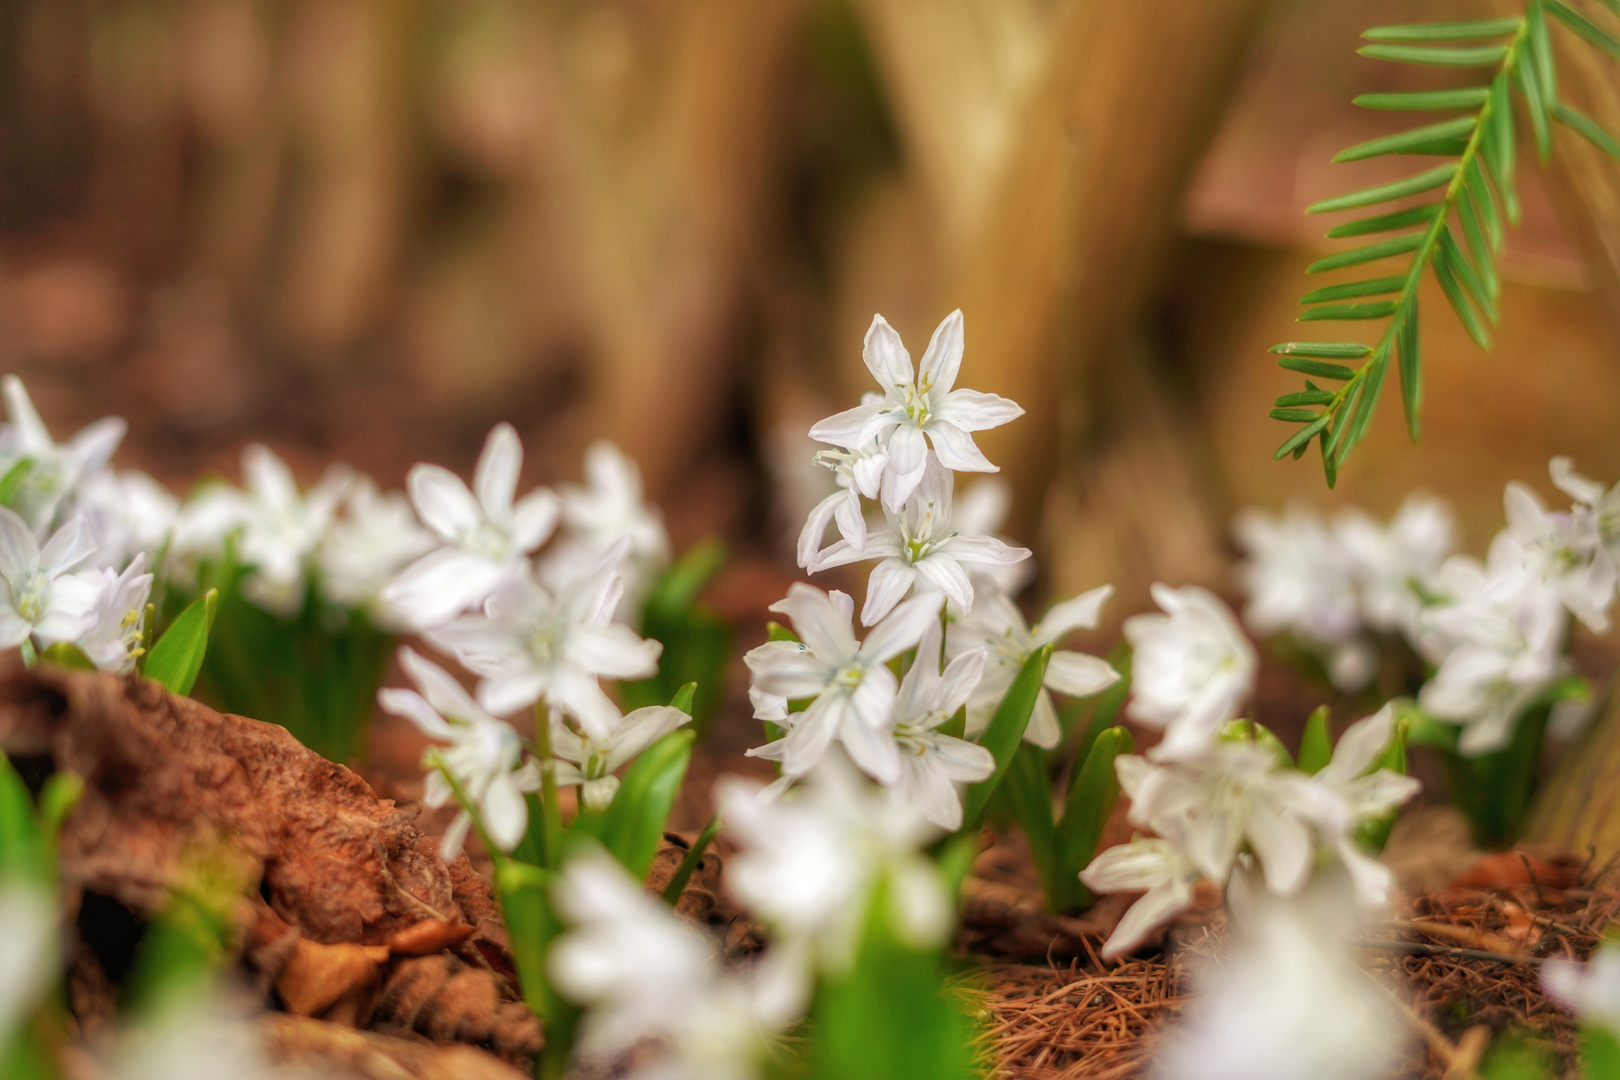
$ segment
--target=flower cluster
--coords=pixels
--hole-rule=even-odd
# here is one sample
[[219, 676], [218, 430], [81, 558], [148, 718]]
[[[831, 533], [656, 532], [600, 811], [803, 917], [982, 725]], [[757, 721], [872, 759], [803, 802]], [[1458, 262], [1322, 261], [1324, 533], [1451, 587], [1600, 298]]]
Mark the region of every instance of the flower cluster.
[[[862, 771], [943, 829], [955, 830], [963, 823], [959, 785], [985, 779], [995, 770], [992, 755], [975, 742], [1025, 659], [1076, 629], [1094, 627], [1110, 590], [1105, 587], [1058, 605], [1031, 630], [1013, 600], [1031, 553], [994, 537], [1004, 499], [994, 490], [974, 489], [959, 503], [955, 500], [954, 472], [995, 472], [971, 436], [1021, 416], [1022, 408], [996, 395], [955, 388], [964, 348], [961, 312], [953, 312], [939, 326], [917, 367], [889, 323], [876, 316], [865, 340], [864, 361], [884, 392], [811, 427], [810, 436], [835, 447], [816, 456], [832, 470], [837, 488], [812, 511], [798, 542], [799, 561], [809, 573], [874, 560], [859, 621], [870, 629], [864, 641], [856, 638], [854, 602], [847, 594], [798, 583], [771, 609], [789, 620], [797, 640], [770, 641], [747, 654], [756, 717], [785, 729], [784, 736], [750, 753], [782, 763], [777, 792], [813, 771], [836, 741]], [[1046, 688], [1078, 697], [1096, 693], [1119, 678], [1100, 658], [1057, 650], [1047, 668]], [[1043, 689], [1025, 738], [1041, 746], [1056, 746], [1061, 734], [1051, 696]], [[897, 678], [889, 663], [915, 652], [903, 678]], [[943, 730], [965, 708], [966, 724], [955, 734]], [[827, 527], [834, 523], [840, 538], [823, 547]], [[875, 503], [868, 522], [863, 499]]]

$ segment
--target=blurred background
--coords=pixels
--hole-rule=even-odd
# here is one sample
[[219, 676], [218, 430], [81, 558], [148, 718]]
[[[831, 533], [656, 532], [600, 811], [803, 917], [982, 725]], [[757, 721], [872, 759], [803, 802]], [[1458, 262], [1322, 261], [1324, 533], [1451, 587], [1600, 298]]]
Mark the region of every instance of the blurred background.
[[[335, 456], [397, 487], [411, 462], [430, 459], [467, 473], [490, 424], [509, 418], [525, 438], [529, 481], [574, 478], [585, 443], [605, 434], [639, 460], [679, 546], [716, 532], [744, 554], [737, 606], [766, 604], [793, 572], [790, 537], [821, 490], [803, 431], [868, 388], [860, 341], [874, 312], [883, 312], [919, 355], [937, 319], [959, 306], [967, 319], [963, 384], [1016, 398], [1029, 415], [981, 440], [1017, 491], [1010, 532], [1035, 546], [1049, 588], [1062, 595], [1109, 580], [1121, 587], [1111, 620], [1141, 609], [1152, 579], [1228, 585], [1230, 513], [1243, 505], [1356, 503], [1385, 515], [1414, 487], [1451, 498], [1475, 552], [1501, 523], [1501, 485], [1516, 476], [1547, 492], [1547, 457], [1571, 453], [1588, 476], [1620, 479], [1620, 365], [1616, 365], [1620, 173], [1562, 132], [1553, 172], [1525, 168], [1526, 221], [1508, 242], [1501, 332], [1489, 356], [1474, 350], [1436, 293], [1427, 311], [1425, 441], [1408, 445], [1392, 390], [1366, 444], [1330, 494], [1314, 462], [1273, 464], [1269, 453], [1288, 432], [1264, 416], [1275, 395], [1299, 388], [1264, 349], [1291, 336], [1306, 264], [1329, 247], [1307, 203], [1410, 170], [1403, 161], [1329, 165], [1336, 149], [1390, 130], [1391, 117], [1351, 107], [1354, 93], [1409, 88], [1410, 71], [1355, 56], [1359, 32], [1371, 24], [1479, 16], [1493, 0], [169, 0], [5, 0], [0, 5], [0, 367], [21, 374], [59, 437], [110, 411], [132, 422], [120, 460], [182, 488], [209, 471], [235, 478], [239, 447], [263, 439], [310, 481]], [[1620, 130], [1614, 69], [1584, 46], [1563, 51], [1561, 93], [1612, 130]]]

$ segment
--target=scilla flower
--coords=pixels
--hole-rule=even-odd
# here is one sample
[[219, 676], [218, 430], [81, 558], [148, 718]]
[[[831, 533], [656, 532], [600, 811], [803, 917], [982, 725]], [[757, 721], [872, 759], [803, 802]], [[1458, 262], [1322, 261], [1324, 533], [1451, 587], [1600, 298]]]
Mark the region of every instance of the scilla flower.
[[953, 389], [963, 355], [963, 323], [961, 311], [954, 311], [937, 327], [917, 371], [897, 332], [880, 316], [875, 316], [866, 336], [863, 359], [884, 393], [883, 399], [870, 401], [817, 423], [809, 432], [813, 439], [854, 450], [877, 438], [887, 451], [881, 494], [885, 509], [898, 513], [922, 481], [930, 442], [941, 463], [952, 471], [997, 472], [976, 446], [971, 433], [997, 427], [1022, 415], [1023, 409], [1008, 399], [979, 391]]
[[1200, 752], [1224, 722], [1235, 717], [1252, 689], [1257, 665], [1256, 654], [1224, 603], [1206, 589], [1191, 586], [1175, 589], [1155, 583], [1151, 594], [1165, 614], [1136, 615], [1124, 621], [1124, 633], [1134, 649], [1130, 715], [1136, 720], [1167, 731], [1163, 742], [1155, 748], [1154, 756], [1167, 759]]
[[[426, 777], [423, 803], [431, 808], [443, 805], [455, 796], [444, 770], [454, 776], [476, 807], [492, 841], [507, 852], [518, 845], [528, 828], [528, 810], [522, 793], [539, 789], [540, 775], [533, 763], [521, 763], [522, 747], [515, 730], [482, 709], [453, 677], [409, 648], [401, 648], [398, 660], [419, 691], [386, 687], [378, 692], [378, 703], [385, 712], [408, 719], [429, 736], [452, 745], [427, 752], [431, 770]], [[460, 852], [471, 823], [470, 813], [461, 809], [441, 841], [441, 855], [448, 863]]]
[[93, 627], [103, 585], [99, 576], [72, 573], [94, 550], [82, 517], [76, 517], [55, 532], [41, 549], [27, 523], [14, 512], [0, 506], [0, 648], [15, 648], [34, 635], [44, 644], [76, 640]]
[[146, 607], [152, 591], [153, 575], [145, 571], [145, 555], [138, 553], [121, 575], [105, 568], [85, 573], [100, 580], [100, 597], [93, 625], [76, 642], [99, 669], [123, 674], [132, 670], [141, 651]]
[[1103, 946], [1102, 957], [1109, 958], [1131, 951], [1153, 931], [1192, 905], [1194, 886], [1204, 877], [1198, 866], [1174, 844], [1164, 839], [1138, 838], [1127, 844], [1120, 844], [1105, 849], [1080, 874], [1081, 882], [1097, 893], [1138, 892], [1144, 893], [1125, 913]]
[[57, 445], [37, 411], [20, 379], [11, 374], [0, 378], [0, 396], [4, 397], [9, 422], [0, 433], [0, 474], [20, 466], [26, 469], [11, 502], [34, 531], [42, 533], [51, 527], [60, 502], [72, 492], [84, 476], [106, 464], [128, 428], [123, 418], [107, 417], [84, 428], [68, 444]]
[[823, 553], [821, 545], [828, 523], [836, 521], [842, 540], [855, 549], [864, 551], [868, 534], [861, 503], [862, 495], [875, 500], [879, 494], [882, 474], [887, 462], [887, 453], [874, 441], [861, 449], [819, 451], [814, 460], [832, 471], [838, 489], [819, 502], [811, 511], [798, 539], [797, 556], [800, 567], [809, 570], [817, 564]]
[[960, 785], [982, 781], [995, 772], [995, 759], [986, 747], [937, 731], [965, 705], [979, 680], [988, 654], [982, 649], [959, 654], [941, 671], [939, 665], [941, 631], [937, 621], [930, 622], [918, 646], [916, 658], [901, 682], [893, 711], [891, 735], [898, 747], [902, 768], [892, 790], [897, 800], [918, 808], [930, 822], [952, 833], [964, 824]]
[[1600, 633], [1608, 629], [1607, 609], [1612, 601], [1616, 585], [1616, 565], [1611, 559], [1595, 557], [1602, 551], [1591, 529], [1577, 516], [1567, 512], [1548, 512], [1532, 489], [1514, 481], [1507, 485], [1504, 497], [1507, 529], [1522, 553], [1526, 569], [1557, 594], [1568, 610], [1588, 628]]
[[587, 809], [599, 811], [610, 805], [619, 787], [619, 780], [613, 773], [649, 746], [692, 719], [685, 711], [669, 706], [649, 706], [632, 711], [611, 724], [601, 739], [577, 733], [565, 725], [555, 712], [550, 719], [553, 752], [562, 760], [557, 766], [557, 782], [562, 785], [580, 785], [582, 802]]
[[1372, 630], [1403, 633], [1414, 642], [1418, 636], [1423, 599], [1420, 594], [1454, 550], [1454, 523], [1446, 502], [1419, 493], [1408, 496], [1393, 519], [1385, 527], [1360, 511], [1346, 510], [1335, 520], [1334, 533], [1356, 583], [1361, 618]]
[[333, 603], [367, 610], [374, 621], [388, 629], [401, 629], [408, 623], [403, 614], [381, 599], [383, 591], [405, 566], [436, 546], [433, 535], [419, 525], [407, 499], [399, 492], [381, 492], [369, 477], [357, 476], [343, 502], [343, 513], [329, 531], [319, 551], [320, 583], [324, 596]]

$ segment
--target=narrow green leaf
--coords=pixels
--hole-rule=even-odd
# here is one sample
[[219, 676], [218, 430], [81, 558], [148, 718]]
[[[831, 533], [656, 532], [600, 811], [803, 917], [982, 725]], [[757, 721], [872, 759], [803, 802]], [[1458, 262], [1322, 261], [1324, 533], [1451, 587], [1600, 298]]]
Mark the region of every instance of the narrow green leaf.
[[661, 577], [646, 606], [668, 613], [683, 611], [691, 607], [704, 587], [723, 569], [728, 556], [725, 544], [717, 538], [710, 537], [692, 546]]
[[1465, 329], [1481, 349], [1488, 350], [1490, 346], [1489, 335], [1456, 277], [1443, 249], [1437, 247], [1431, 261], [1431, 267], [1447, 298]]
[[[1371, 348], [1363, 344], [1350, 342], [1288, 342], [1271, 347], [1270, 352], [1284, 356], [1320, 359], [1359, 359], [1371, 354]], [[1326, 377], [1341, 378], [1336, 373]], [[1335, 367], [1335, 370], [1349, 370]]]
[[[1485, 162], [1494, 173], [1506, 206], [1513, 201], [1510, 191], [1513, 185], [1517, 149], [1510, 77], [1506, 71], [1492, 80], [1490, 112], [1492, 129], [1488, 138], [1482, 141], [1482, 148], [1485, 152]], [[1509, 219], [1515, 220], [1510, 206]]]
[[1365, 40], [1384, 42], [1424, 42], [1477, 40], [1516, 34], [1520, 28], [1522, 20], [1516, 16], [1496, 19], [1446, 23], [1399, 25], [1376, 27], [1363, 32], [1362, 36]]
[[1402, 315], [1396, 339], [1403, 404], [1410, 439], [1415, 443], [1420, 438], [1421, 372], [1418, 327], [1418, 298], [1414, 295]]
[[[1348, 395], [1336, 414], [1332, 428], [1326, 437], [1326, 442], [1323, 448], [1325, 459], [1336, 469], [1343, 459], [1341, 448], [1362, 401], [1365, 382], [1360, 380], [1348, 389]], [[1376, 353], [1367, 363], [1371, 364], [1377, 361]], [[1328, 486], [1332, 486], [1331, 479]]]
[[1324, 412], [1315, 422], [1298, 430], [1274, 452], [1274, 460], [1279, 460], [1291, 453], [1296, 453], [1301, 451], [1308, 446], [1310, 440], [1324, 430], [1331, 420], [1331, 416]]
[[208, 640], [218, 603], [218, 590], [210, 589], [206, 594], [188, 606], [155, 644], [146, 661], [144, 675], [159, 682], [172, 693], [183, 695], [189, 694], [195, 682], [207, 650]]
[[1516, 227], [1521, 220], [1521, 207], [1514, 182], [1513, 155], [1507, 156], [1508, 168], [1504, 171], [1498, 168], [1488, 156], [1480, 159], [1484, 168], [1500, 198], [1509, 225]]
[[1482, 220], [1492, 252], [1500, 251], [1503, 240], [1502, 224], [1479, 158], [1471, 157], [1466, 164], [1464, 176], [1465, 184], [1464, 189], [1474, 209]]
[[1419, 232], [1400, 236], [1343, 252], [1318, 260], [1307, 267], [1307, 273], [1312, 274], [1334, 270], [1391, 257], [1413, 251], [1423, 243], [1424, 234]]
[[1322, 390], [1309, 390], [1302, 392], [1286, 394], [1279, 397], [1274, 404], [1280, 408], [1298, 406], [1321, 405], [1330, 403], [1336, 397], [1333, 393]]
[[1490, 323], [1494, 324], [1498, 320], [1494, 301], [1481, 278], [1462, 250], [1454, 234], [1448, 226], [1441, 231], [1438, 243], [1444, 252], [1447, 264], [1466, 291], [1470, 299]]
[[1606, 154], [1615, 160], [1620, 161], [1620, 143], [1594, 121], [1562, 102], [1558, 102], [1554, 108], [1554, 116], [1557, 120], [1581, 135]]
[[1386, 111], [1422, 111], [1461, 108], [1478, 109], [1489, 99], [1489, 87], [1471, 87], [1449, 90], [1435, 91], [1363, 94], [1353, 98], [1353, 104], [1365, 108]]
[[691, 715], [697, 689], [697, 683], [689, 682], [679, 688], [670, 702], [671, 706]]
[[603, 844], [638, 879], [644, 879], [656, 853], [669, 815], [688, 767], [695, 733], [687, 728], [669, 734], [642, 753], [623, 774], [620, 787], [603, 817], [601, 836]]
[[[1309, 423], [1318, 419], [1320, 414], [1309, 409], [1275, 408], [1269, 414], [1270, 418], [1284, 422]], [[1333, 395], [1327, 395], [1330, 401]]]
[[1514, 72], [1515, 80], [1525, 100], [1540, 160], [1545, 163], [1549, 160], [1551, 151], [1550, 126], [1542, 88], [1543, 83], [1533, 52], [1528, 50], [1520, 50], [1520, 62]]
[[1407, 179], [1373, 187], [1321, 201], [1307, 208], [1307, 213], [1325, 213], [1358, 208], [1406, 197], [1444, 185], [1454, 177], [1458, 166], [1454, 163], [1447, 163]]
[[1395, 311], [1396, 305], [1395, 301], [1387, 300], [1364, 303], [1338, 304], [1325, 305], [1305, 311], [1296, 318], [1297, 322], [1326, 321], [1348, 321], [1382, 319], [1387, 317]]
[[1505, 59], [1507, 52], [1506, 46], [1483, 46], [1459, 48], [1450, 48], [1427, 46], [1374, 44], [1357, 49], [1359, 54], [1374, 59], [1441, 67], [1495, 67]]
[[53, 885], [55, 872], [50, 855], [49, 845], [27, 787], [4, 753], [0, 751], [0, 880], [14, 877], [27, 879], [41, 885]]
[[1458, 201], [1458, 218], [1467, 241], [1470, 260], [1489, 296], [1493, 313], [1500, 294], [1500, 283], [1494, 263], [1493, 250], [1487, 237], [1485, 227], [1471, 191], [1466, 186], [1460, 193]]
[[1620, 42], [1579, 13], [1557, 0], [1544, 0], [1544, 8], [1573, 32], [1614, 57], [1620, 60]]
[[1527, 13], [1528, 25], [1528, 43], [1540, 85], [1542, 100], [1546, 108], [1550, 110], [1557, 100], [1556, 71], [1542, 3], [1538, 0], [1532, 0]]
[[1385, 350], [1378, 353], [1369, 361], [1362, 384], [1358, 391], [1359, 401], [1344, 444], [1337, 452], [1336, 461], [1342, 462], [1363, 438], [1374, 415], [1388, 367], [1387, 345]]
[[1313, 376], [1340, 381], [1347, 381], [1353, 377], [1355, 373], [1353, 369], [1342, 365], [1327, 363], [1299, 356], [1287, 355], [1277, 362], [1280, 367]]
[[1302, 771], [1313, 776], [1332, 759], [1332, 745], [1329, 728], [1329, 707], [1324, 705], [1314, 710], [1307, 719], [1302, 736], [1297, 766]]
[[1433, 203], [1346, 223], [1330, 229], [1325, 236], [1331, 239], [1339, 239], [1399, 229], [1414, 225], [1427, 224], [1435, 218], [1442, 207], [1441, 203]]
[[41, 660], [50, 662], [62, 667], [77, 670], [96, 670], [95, 664], [79, 645], [69, 642], [56, 642], [44, 650], [40, 656]]
[[970, 830], [977, 827], [985, 806], [1006, 772], [1022, 739], [1038, 699], [1053, 646], [1049, 644], [1031, 654], [1021, 667], [978, 741], [992, 753], [998, 767], [988, 779], [969, 786], [964, 797], [964, 828]]
[[1335, 301], [1399, 292], [1407, 281], [1404, 275], [1347, 283], [1318, 289], [1308, 293], [1300, 300], [1301, 305]]
[[1020, 742], [1004, 777], [1002, 791], [1011, 807], [1013, 817], [1027, 841], [1045, 893], [1050, 896], [1053, 890], [1052, 859], [1054, 824], [1050, 785], [1046, 773], [1045, 752], [1031, 744]]
[[1064, 810], [1054, 832], [1051, 861], [1053, 886], [1048, 895], [1049, 907], [1059, 912], [1084, 906], [1092, 900], [1090, 893], [1078, 880], [1078, 875], [1095, 857], [1102, 831], [1116, 803], [1119, 791], [1114, 763], [1119, 755], [1134, 752], [1132, 736], [1122, 727], [1114, 726], [1106, 729], [1097, 736], [1080, 767], [1076, 771], [1066, 796]]
[[664, 900], [672, 906], [678, 904], [692, 875], [700, 864], [704, 853], [722, 828], [721, 820], [717, 814], [710, 821], [685, 854], [662, 894]]
[[1361, 143], [1342, 151], [1333, 158], [1333, 162], [1346, 162], [1366, 159], [1378, 156], [1413, 152], [1410, 148], [1444, 140], [1451, 140], [1470, 134], [1478, 123], [1478, 116], [1468, 115], [1413, 129]]
[[13, 508], [19, 490], [33, 468], [34, 462], [32, 458], [24, 457], [11, 466], [0, 480], [0, 506]]

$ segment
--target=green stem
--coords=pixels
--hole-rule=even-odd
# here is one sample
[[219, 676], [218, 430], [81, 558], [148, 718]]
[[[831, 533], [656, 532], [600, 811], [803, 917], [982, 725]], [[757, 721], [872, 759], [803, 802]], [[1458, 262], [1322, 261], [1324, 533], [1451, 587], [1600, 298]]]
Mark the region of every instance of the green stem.
[[561, 860], [562, 828], [556, 773], [556, 760], [552, 744], [550, 720], [546, 704], [543, 699], [535, 705], [536, 740], [540, 765], [542, 788], [541, 794], [542, 828], [547, 868], [555, 869]]
[[708, 847], [720, 830], [721, 822], [717, 813], [701, 833], [683, 858], [662, 894], [664, 900], [672, 906], [678, 903], [692, 875], [695, 871]]

